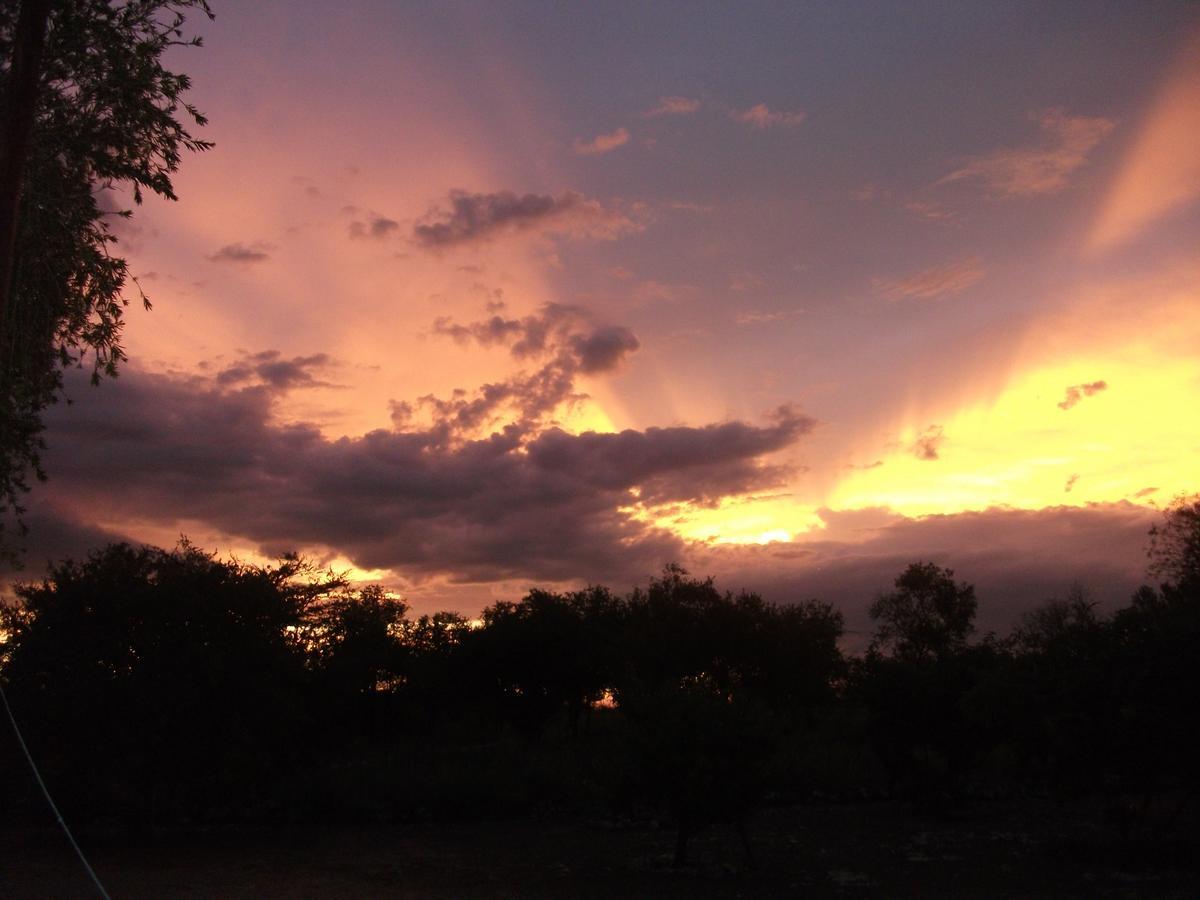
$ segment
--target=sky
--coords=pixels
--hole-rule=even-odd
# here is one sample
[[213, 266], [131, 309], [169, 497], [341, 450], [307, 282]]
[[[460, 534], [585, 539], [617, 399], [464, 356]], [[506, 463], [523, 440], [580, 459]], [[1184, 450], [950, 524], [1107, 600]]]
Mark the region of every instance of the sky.
[[1120, 603], [1145, 576], [1146, 531], [1175, 496], [1200, 490], [1200, 52], [1200, 13], [1186, 2], [682, 4], [428, 3], [214, 2], [215, 21], [191, 20], [205, 46], [173, 49], [170, 64], [188, 74], [214, 150], [183, 160], [173, 203], [152, 198], [113, 228], [154, 309], [129, 306], [123, 374], [95, 389], [76, 376], [47, 419], [47, 481], [31, 497], [26, 571], [116, 538], [172, 546], [182, 534], [203, 548], [256, 561], [291, 551], [405, 595], [416, 610], [477, 610], [530, 588], [643, 584], [669, 561], [781, 603], [816, 596], [845, 608], [851, 630], [867, 628], [863, 610], [910, 561], [931, 560], [978, 586], [981, 626], [1001, 628], [1021, 612], [1080, 583], [1102, 604]]

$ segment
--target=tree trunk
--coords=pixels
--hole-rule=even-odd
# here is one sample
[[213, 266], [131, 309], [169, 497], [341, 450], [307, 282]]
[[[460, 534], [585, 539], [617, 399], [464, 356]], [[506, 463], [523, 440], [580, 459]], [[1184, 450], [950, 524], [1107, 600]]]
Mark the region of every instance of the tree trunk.
[[12, 62], [0, 117], [0, 373], [7, 371], [6, 344], [8, 337], [5, 332], [14, 266], [22, 181], [32, 136], [50, 8], [50, 0], [22, 0], [14, 37]]

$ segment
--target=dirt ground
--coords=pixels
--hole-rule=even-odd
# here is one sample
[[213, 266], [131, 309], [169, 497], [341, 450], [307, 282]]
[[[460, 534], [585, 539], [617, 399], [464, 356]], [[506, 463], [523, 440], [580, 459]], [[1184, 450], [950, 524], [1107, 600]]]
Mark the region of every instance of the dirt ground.
[[[716, 825], [693, 840], [688, 867], [672, 869], [673, 831], [650, 822], [505, 822], [314, 828], [247, 829], [166, 834], [134, 844], [91, 833], [81, 841], [112, 898], [558, 898], [600, 898], [941, 897], [1113, 897], [1200, 898], [1200, 846], [1160, 830], [1157, 840], [1120, 840], [1101, 810], [1027, 802], [984, 807], [935, 817], [887, 804], [812, 805], [764, 811], [751, 825], [755, 862], [750, 867], [734, 830]], [[62, 835], [48, 829], [0, 832], [0, 898], [67, 898], [96, 896]]]

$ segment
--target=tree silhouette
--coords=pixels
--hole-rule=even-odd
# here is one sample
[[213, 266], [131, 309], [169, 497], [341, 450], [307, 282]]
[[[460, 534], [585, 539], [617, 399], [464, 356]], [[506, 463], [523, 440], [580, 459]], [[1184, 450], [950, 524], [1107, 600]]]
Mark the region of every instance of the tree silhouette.
[[975, 748], [967, 700], [979, 679], [979, 663], [988, 664], [990, 651], [986, 646], [970, 654], [968, 644], [977, 605], [973, 586], [954, 582], [953, 571], [919, 561], [908, 566], [894, 582], [894, 590], [877, 598], [868, 612], [880, 624], [858, 676], [856, 693], [869, 712], [868, 737], [887, 772], [893, 790], [934, 804], [956, 795]]
[[720, 594], [712, 578], [694, 579], [678, 565], [670, 565], [644, 590], [634, 590], [624, 605], [622, 661], [616, 684], [617, 701], [629, 724], [631, 780], [641, 796], [652, 799], [677, 822], [676, 865], [685, 863], [690, 838], [702, 827], [713, 822], [733, 822], [749, 855], [747, 819], [762, 804], [782, 744], [796, 721], [810, 718], [813, 709], [831, 697], [833, 681], [843, 673], [837, 643], [842, 631], [841, 617], [828, 606], [814, 603], [784, 608], [765, 603], [757, 594]]
[[1152, 576], [1162, 577], [1177, 586], [1200, 583], [1200, 497], [1179, 496], [1164, 512], [1163, 520], [1151, 528], [1148, 554], [1150, 558], [1150, 572]]
[[962, 649], [974, 629], [974, 618], [977, 607], [973, 585], [953, 581], [953, 571], [940, 568], [932, 563], [918, 562], [910, 565], [894, 582], [895, 590], [878, 598], [869, 609], [870, 616], [879, 623], [873, 646], [877, 651], [889, 652], [898, 658], [908, 660], [924, 660], [941, 658]]
[[68, 806], [89, 816], [118, 814], [143, 825], [206, 816], [239, 817], [255, 799], [280, 788], [280, 777], [304, 745], [305, 629], [310, 607], [333, 586], [293, 559], [265, 568], [221, 561], [186, 544], [171, 552], [118, 544], [93, 553], [86, 562], [58, 564], [42, 583], [17, 587], [18, 606], [0, 608], [9, 638], [3, 673], [11, 703], [26, 726], [36, 755]]
[[116, 239], [107, 221], [105, 190], [130, 186], [136, 203], [146, 190], [174, 200], [172, 180], [184, 151], [204, 151], [210, 144], [191, 135], [187, 122], [204, 125], [204, 117], [182, 98], [190, 86], [187, 76], [164, 68], [161, 57], [171, 45], [200, 43], [184, 37], [182, 26], [189, 9], [210, 15], [206, 0], [147, 0], [118, 4], [95, 0], [3, 0], [0, 4], [0, 114], [4, 137], [0, 144], [0, 529], [6, 514], [17, 511], [30, 474], [45, 477], [40, 465], [42, 413], [62, 388], [62, 370], [92, 353], [93, 379], [115, 374], [124, 354], [121, 343], [123, 291], [130, 276], [126, 260], [109, 252]]
[[499, 602], [483, 612], [483, 629], [474, 637], [475, 650], [515, 723], [527, 733], [537, 734], [556, 718], [565, 714], [571, 735], [576, 735], [583, 712], [599, 700], [612, 681], [617, 601], [605, 588], [595, 587], [563, 595], [534, 589], [518, 603]]

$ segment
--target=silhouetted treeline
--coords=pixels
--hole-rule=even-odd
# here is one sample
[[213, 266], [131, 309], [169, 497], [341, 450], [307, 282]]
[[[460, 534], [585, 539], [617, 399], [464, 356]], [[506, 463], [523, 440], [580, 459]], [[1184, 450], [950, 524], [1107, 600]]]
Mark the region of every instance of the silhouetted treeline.
[[[0, 660], [6, 693], [51, 789], [72, 821], [122, 829], [317, 818], [374, 821], [454, 816], [593, 815], [661, 818], [677, 825], [680, 862], [695, 830], [718, 820], [743, 829], [756, 807], [813, 798], [891, 798], [939, 808], [987, 797], [1094, 795], [1111, 799], [1112, 825], [1129, 833], [1189, 807], [1200, 785], [1200, 504], [1180, 503], [1156, 530], [1152, 554], [1163, 584], [1141, 588], [1124, 608], [1102, 616], [1079, 589], [1026, 615], [1008, 637], [974, 636], [975, 590], [933, 563], [914, 563], [871, 606], [876, 638], [861, 657], [843, 654], [841, 613], [819, 601], [773, 604], [752, 593], [730, 594], [676, 566], [626, 596], [598, 586], [566, 593], [533, 590], [519, 602], [496, 603], [474, 624], [452, 613], [410, 618], [405, 603], [375, 587], [355, 590], [291, 557], [270, 568], [219, 560], [185, 543], [173, 551], [116, 544], [53, 568], [43, 583], [20, 586], [17, 607], [5, 610]], [[0, 740], [5, 815], [18, 820], [45, 817], [10, 734]]]

